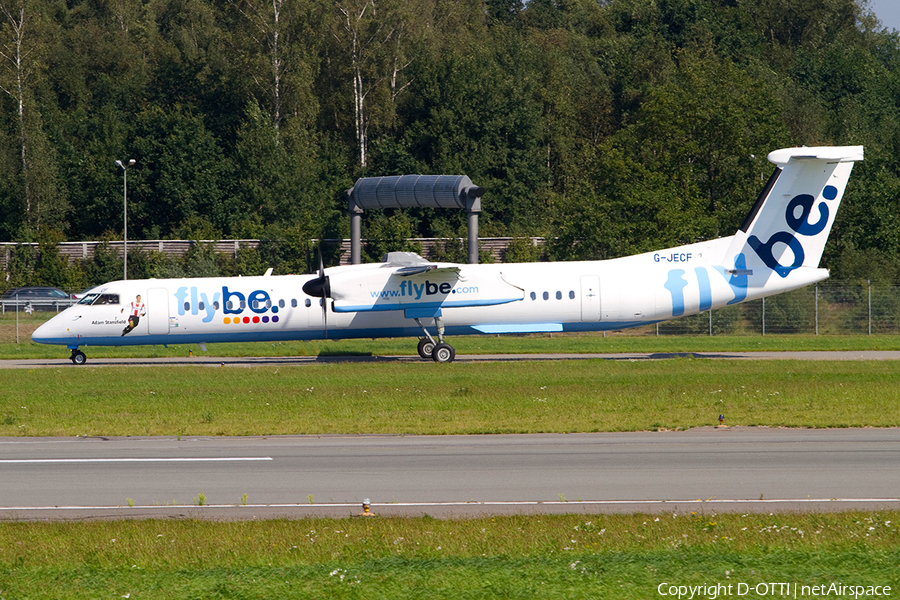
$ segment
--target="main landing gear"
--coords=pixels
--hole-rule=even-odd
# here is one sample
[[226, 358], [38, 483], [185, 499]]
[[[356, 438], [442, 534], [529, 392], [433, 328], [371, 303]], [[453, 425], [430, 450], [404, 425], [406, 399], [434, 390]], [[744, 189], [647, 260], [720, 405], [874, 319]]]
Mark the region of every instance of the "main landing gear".
[[443, 336], [444, 328], [440, 317], [436, 317], [435, 322], [437, 327], [438, 337], [438, 343], [434, 340], [425, 327], [417, 317], [414, 320], [424, 332], [425, 337], [419, 340], [417, 348], [418, 354], [424, 359], [431, 359], [439, 363], [447, 363], [452, 361], [455, 357], [455, 349], [450, 345], [443, 341]]
[[73, 348], [71, 352], [70, 359], [75, 365], [81, 365], [85, 364], [86, 360], [86, 355], [82, 352], [76, 348]]

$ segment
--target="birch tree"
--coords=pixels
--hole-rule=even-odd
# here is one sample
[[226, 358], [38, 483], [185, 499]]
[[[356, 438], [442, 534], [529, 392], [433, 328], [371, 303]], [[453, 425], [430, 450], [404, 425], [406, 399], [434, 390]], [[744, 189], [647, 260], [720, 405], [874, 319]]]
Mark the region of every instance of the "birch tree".
[[0, 87], [10, 98], [14, 105], [16, 131], [18, 139], [19, 187], [24, 204], [23, 235], [33, 238], [41, 226], [49, 226], [58, 229], [64, 229], [65, 206], [60, 202], [60, 192], [56, 185], [55, 151], [42, 130], [41, 118], [29, 86], [32, 78], [40, 68], [39, 12], [22, 0], [0, 0], [0, 13], [3, 19], [0, 47], [0, 57], [4, 67], [0, 73]]
[[319, 11], [315, 3], [289, 0], [229, 0], [230, 5], [234, 8], [248, 26], [245, 30], [252, 46], [251, 51], [265, 67], [261, 68], [251, 64], [249, 75], [266, 100], [266, 110], [270, 113], [275, 132], [275, 142], [279, 144], [286, 118], [298, 117], [310, 124], [317, 111], [317, 104], [311, 90], [313, 67], [312, 53], [308, 47], [315, 42], [312, 32], [316, 27]]
[[5, 72], [6, 77], [3, 78], [2, 89], [13, 100], [15, 107], [19, 145], [20, 165], [24, 192], [26, 221], [29, 222], [33, 213], [28, 174], [28, 146], [25, 125], [25, 94], [26, 84], [32, 72], [27, 61], [34, 48], [26, 44], [26, 24], [31, 25], [26, 16], [26, 8], [24, 0], [19, 6], [15, 2], [3, 1], [0, 5], [5, 21], [3, 25], [4, 40], [0, 54], [4, 60]]
[[381, 121], [390, 121], [397, 98], [409, 85], [410, 81], [402, 81], [402, 73], [412, 63], [407, 49], [422, 34], [430, 16], [430, 4], [426, 2], [406, 2], [390, 0], [344, 0], [337, 3], [335, 8], [337, 19], [331, 33], [346, 61], [347, 73], [351, 81], [354, 130], [360, 167], [367, 167], [369, 155], [369, 131], [374, 114], [371, 97], [378, 92], [385, 93], [381, 112], [390, 114]]

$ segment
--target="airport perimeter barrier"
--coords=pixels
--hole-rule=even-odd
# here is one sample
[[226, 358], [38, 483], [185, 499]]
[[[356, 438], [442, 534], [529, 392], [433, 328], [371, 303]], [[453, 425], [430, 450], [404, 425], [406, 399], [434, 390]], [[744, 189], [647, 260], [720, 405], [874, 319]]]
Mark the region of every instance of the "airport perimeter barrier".
[[4, 314], [17, 311], [28, 313], [36, 311], [54, 311], [58, 313], [72, 305], [77, 303], [78, 299], [53, 300], [0, 299], [0, 314]]
[[659, 323], [655, 327], [656, 335], [715, 335], [820, 334], [825, 335], [848, 334], [863, 335], [900, 333], [900, 285], [828, 281], [790, 292], [733, 306], [716, 309], [700, 314]]

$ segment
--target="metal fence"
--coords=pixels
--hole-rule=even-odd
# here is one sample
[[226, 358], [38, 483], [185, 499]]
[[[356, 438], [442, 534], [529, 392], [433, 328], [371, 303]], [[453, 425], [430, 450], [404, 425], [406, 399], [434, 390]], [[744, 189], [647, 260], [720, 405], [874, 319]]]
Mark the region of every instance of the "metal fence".
[[812, 286], [774, 296], [675, 320], [659, 323], [656, 329], [658, 335], [699, 334], [703, 335], [736, 334], [760, 335], [773, 334], [820, 334], [827, 335], [848, 334], [863, 335], [900, 333], [900, 286], [883, 284], [836, 282], [825, 282]]
[[72, 305], [77, 303], [79, 299], [48, 300], [20, 299], [0, 299], [0, 314], [5, 314], [8, 312], [15, 312], [19, 311], [30, 314], [36, 311], [53, 311], [58, 313]]

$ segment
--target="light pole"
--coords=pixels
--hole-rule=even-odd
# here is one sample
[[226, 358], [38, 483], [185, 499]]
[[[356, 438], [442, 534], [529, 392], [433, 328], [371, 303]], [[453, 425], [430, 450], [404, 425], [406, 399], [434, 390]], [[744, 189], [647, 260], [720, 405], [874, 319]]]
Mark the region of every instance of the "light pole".
[[123, 274], [123, 279], [127, 281], [127, 170], [137, 162], [131, 158], [126, 166], [121, 160], [116, 160], [115, 164], [123, 170], [123, 184], [124, 186], [123, 199], [124, 209], [123, 207], [124, 221], [123, 246], [124, 253]]

